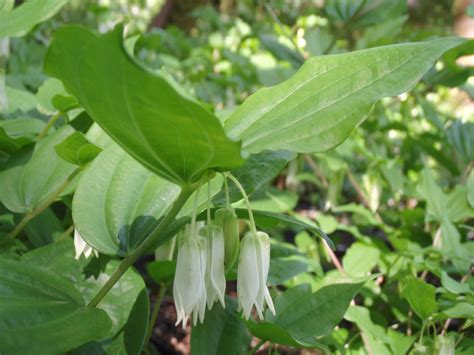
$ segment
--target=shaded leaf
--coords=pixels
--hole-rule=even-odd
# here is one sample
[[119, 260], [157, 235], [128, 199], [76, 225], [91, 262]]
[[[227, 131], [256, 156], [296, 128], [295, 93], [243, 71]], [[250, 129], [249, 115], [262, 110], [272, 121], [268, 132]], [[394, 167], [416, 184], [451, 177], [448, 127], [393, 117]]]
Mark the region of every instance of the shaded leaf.
[[81, 295], [74, 287], [71, 281], [64, 277], [48, 272], [33, 265], [29, 265], [16, 261], [0, 259], [0, 266], [2, 273], [0, 280], [0, 287], [3, 291], [0, 295], [0, 352], [8, 354], [24, 354], [39, 353], [46, 354], [66, 352], [86, 342], [103, 337], [109, 330], [111, 323], [107, 315], [103, 310], [85, 308], [84, 301]]

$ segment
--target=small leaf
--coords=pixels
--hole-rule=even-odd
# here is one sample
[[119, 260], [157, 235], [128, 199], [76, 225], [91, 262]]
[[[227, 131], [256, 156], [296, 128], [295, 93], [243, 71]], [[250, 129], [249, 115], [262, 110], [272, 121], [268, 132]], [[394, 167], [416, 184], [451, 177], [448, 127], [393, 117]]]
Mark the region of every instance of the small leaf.
[[450, 318], [464, 318], [473, 319], [474, 317], [474, 305], [466, 302], [460, 302], [448, 309], [447, 309], [442, 312], [443, 314]]
[[66, 138], [59, 144], [54, 147], [54, 149], [58, 155], [66, 161], [74, 165], [83, 166], [95, 159], [95, 158], [102, 150], [101, 148], [89, 142], [84, 135], [80, 132], [76, 131]]
[[56, 14], [69, 0], [45, 0], [41, 1], [29, 0], [9, 12], [0, 13], [0, 37], [10, 37], [23, 36], [33, 28], [37, 24], [46, 20]]
[[244, 161], [240, 154], [240, 143], [230, 140], [226, 135], [217, 117], [207, 111], [195, 101], [180, 91], [176, 83], [167, 75], [161, 72], [152, 71], [141, 66], [128, 54], [124, 47], [122, 26], [118, 26], [114, 31], [103, 35], [97, 35], [85, 28], [78, 26], [68, 26], [57, 30], [45, 60], [45, 72], [63, 81], [67, 91], [74, 95], [92, 118], [117, 142], [132, 156], [153, 172], [175, 183], [181, 185], [197, 181], [207, 169], [229, 170], [240, 166]]
[[431, 285], [426, 283], [424, 280], [412, 277], [404, 278], [402, 293], [402, 295], [408, 302], [417, 315], [424, 320], [426, 319], [438, 310], [438, 305], [435, 298], [436, 288]]
[[38, 268], [35, 264], [29, 265], [16, 261], [0, 259], [0, 267], [2, 274], [0, 278], [0, 287], [2, 291], [0, 298], [0, 352], [7, 354], [22, 354], [31, 353], [33, 348], [35, 353], [43, 354], [64, 353], [82, 344], [105, 336], [110, 328], [111, 322], [104, 310], [85, 308], [83, 298], [66, 277]]
[[336, 146], [346, 139], [353, 129], [365, 120], [374, 102], [386, 96], [394, 96], [409, 90], [420, 80], [423, 75], [445, 51], [462, 43], [463, 39], [453, 38], [446, 38], [427, 42], [402, 44], [380, 47], [343, 54], [314, 57], [307, 60], [297, 73], [281, 84], [268, 88], [261, 89], [247, 99], [225, 122], [225, 129], [231, 136], [240, 138], [243, 142], [242, 149], [247, 152], [254, 153], [267, 149], [285, 149], [300, 152], [317, 152], [327, 150]]

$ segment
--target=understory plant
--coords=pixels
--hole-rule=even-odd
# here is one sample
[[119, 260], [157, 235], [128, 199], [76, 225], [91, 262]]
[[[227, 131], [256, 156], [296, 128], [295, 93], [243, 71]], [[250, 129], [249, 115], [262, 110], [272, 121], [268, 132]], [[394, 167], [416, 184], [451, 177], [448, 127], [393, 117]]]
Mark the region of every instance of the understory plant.
[[[24, 89], [11, 85], [0, 67], [0, 170], [0, 354], [100, 354], [135, 354], [151, 351], [150, 342], [163, 298], [168, 294], [175, 301], [175, 325], [191, 331], [192, 354], [238, 354], [257, 351], [262, 345], [317, 349], [322, 352], [362, 351], [371, 354], [427, 353], [429, 349], [451, 354], [461, 342], [461, 349], [470, 348], [461, 335], [446, 334], [453, 319], [467, 319], [459, 328], [471, 328], [474, 303], [470, 282], [472, 246], [459, 229], [472, 230], [474, 191], [472, 124], [458, 122], [445, 129], [424, 90], [437, 84], [435, 64], [453, 67], [456, 59], [472, 49], [472, 43], [456, 36], [367, 48], [368, 35], [358, 42], [349, 35], [350, 50], [332, 53], [339, 43], [336, 37], [321, 54], [302, 55], [298, 42], [282, 47], [266, 38], [261, 41], [285, 58], [291, 66], [280, 82], [240, 97], [230, 110], [216, 110], [206, 99], [189, 67], [156, 67], [149, 62], [154, 41], [150, 34], [129, 33], [121, 23], [103, 34], [78, 24], [57, 25], [45, 50], [42, 76], [46, 76], [34, 97], [23, 77], [14, 76]], [[26, 35], [34, 25], [54, 15], [68, 0], [28, 1], [13, 9], [13, 2], [0, 0], [0, 42]], [[359, 1], [338, 27], [343, 35], [358, 21], [370, 21], [365, 1]], [[405, 128], [413, 122], [399, 118], [405, 110], [415, 119], [421, 109], [437, 132], [421, 139], [423, 130]], [[326, 201], [316, 216], [295, 212], [285, 204], [300, 191], [309, 206]], [[429, 167], [434, 160], [458, 177], [459, 183], [443, 190]], [[361, 204], [338, 203], [347, 188], [345, 176]], [[345, 251], [341, 266], [336, 245], [349, 235], [356, 241]], [[442, 156], [441, 136], [458, 158], [454, 162]], [[329, 19], [345, 15], [330, 0], [325, 14]], [[406, 207], [405, 211], [378, 213], [384, 203]], [[425, 211], [414, 208], [406, 190], [425, 203]], [[386, 131], [399, 145], [382, 150]], [[336, 266], [335, 274], [323, 269], [323, 257]], [[432, 159], [419, 158], [418, 145], [426, 148]], [[353, 226], [341, 222], [333, 216], [352, 216]], [[296, 38], [278, 21], [282, 37]], [[368, 118], [369, 139], [358, 127]], [[282, 176], [288, 191], [274, 190]], [[209, 87], [218, 87], [223, 80], [211, 76]], [[354, 166], [364, 172], [360, 180], [351, 173]], [[465, 82], [465, 74], [460, 68], [455, 79]], [[354, 324], [357, 329], [341, 326], [340, 322]], [[317, 186], [317, 198], [307, 186]], [[257, 200], [263, 190], [267, 203]], [[414, 166], [401, 166], [403, 157]], [[374, 317], [375, 310], [390, 316]], [[401, 159], [390, 156], [396, 149]], [[438, 287], [426, 282], [433, 278]]]

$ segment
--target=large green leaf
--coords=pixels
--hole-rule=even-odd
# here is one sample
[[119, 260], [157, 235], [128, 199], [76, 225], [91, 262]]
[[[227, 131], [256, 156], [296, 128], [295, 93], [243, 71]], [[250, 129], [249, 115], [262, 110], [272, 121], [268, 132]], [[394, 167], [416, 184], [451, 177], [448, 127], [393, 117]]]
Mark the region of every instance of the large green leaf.
[[180, 185], [196, 181], [206, 169], [229, 170], [244, 163], [240, 153], [240, 143], [230, 140], [226, 135], [217, 117], [207, 111], [192, 99], [181, 92], [172, 79], [163, 73], [153, 72], [142, 67], [128, 54], [123, 45], [122, 27], [118, 27], [113, 31], [104, 35], [97, 35], [87, 29], [77, 26], [68, 26], [60, 29], [55, 35], [45, 60], [45, 72], [63, 81], [66, 90], [75, 96], [93, 119], [115, 140], [128, 152], [149, 169], [161, 176]]
[[251, 338], [243, 322], [237, 312], [237, 305], [234, 299], [226, 297], [226, 306], [224, 310], [220, 304], [214, 305], [212, 309], [206, 312], [205, 319], [202, 324], [199, 323], [192, 328], [191, 339], [191, 350], [193, 354], [211, 355], [226, 354], [246, 354]]
[[261, 323], [246, 322], [253, 335], [265, 340], [286, 345], [312, 347], [324, 347], [314, 338], [330, 333], [333, 329], [342, 319], [352, 299], [362, 286], [364, 282], [353, 283], [349, 282], [325, 286], [313, 294], [309, 285], [303, 284], [289, 289], [277, 297], [274, 302], [276, 313], [276, 317], [267, 310], [265, 317], [265, 321]]
[[[129, 269], [100, 303], [98, 307], [107, 313], [112, 322], [112, 327], [94, 346], [101, 349], [106, 349], [114, 354], [126, 353], [125, 349], [137, 354], [141, 351], [148, 323], [148, 298], [144, 281], [138, 273], [133, 270]], [[74, 246], [72, 240], [68, 239], [60, 242], [54, 243], [44, 247], [36, 249], [22, 256], [21, 261], [28, 264], [54, 272], [61, 269], [61, 274], [74, 282], [75, 287], [82, 293], [86, 302], [90, 301], [117, 268], [120, 262], [116, 260], [110, 260], [104, 267], [98, 259], [87, 260], [83, 257], [79, 260], [74, 260]]]
[[9, 210], [19, 213], [24, 213], [32, 210], [37, 207], [49, 197], [55, 191], [60, 187], [71, 173], [75, 170], [75, 166], [66, 162], [58, 156], [54, 150], [54, 146], [58, 144], [74, 131], [72, 127], [67, 125], [38, 142], [34, 147], [28, 147], [18, 152], [10, 158], [5, 168], [0, 174], [0, 200]]
[[11, 12], [0, 13], [0, 38], [5, 37], [20, 36], [24, 35], [32, 29], [37, 24], [46, 20], [56, 14], [69, 0], [27, 0], [21, 5], [15, 8]]
[[422, 76], [445, 51], [460, 44], [463, 40], [455, 38], [448, 38], [425, 42], [403, 44], [381, 47], [344, 54], [323, 56], [310, 58], [294, 76], [277, 86], [261, 89], [245, 101], [225, 122], [225, 128], [228, 133], [243, 140], [242, 150], [252, 153], [268, 149], [285, 149], [301, 152], [315, 152], [327, 150], [339, 144], [366, 118], [374, 102], [384, 97], [398, 95], [412, 88]]
[[[154, 174], [140, 164], [116, 144], [111, 144], [97, 157], [81, 179], [74, 196], [73, 205], [73, 217], [75, 225], [81, 235], [92, 247], [105, 254], [122, 256], [134, 250], [155, 228], [163, 215], [179, 194], [180, 187]], [[222, 185], [222, 178], [218, 176], [212, 180], [212, 197], [219, 191]], [[194, 198], [192, 196], [179, 215], [185, 216], [191, 212]], [[205, 206], [204, 202], [207, 198], [207, 186], [203, 186], [204, 191], [200, 194], [199, 213]]]
[[34, 265], [29, 265], [16, 261], [0, 259], [0, 267], [2, 271], [0, 279], [0, 352], [7, 354], [52, 354], [63, 353], [89, 341], [99, 339], [107, 334], [111, 325], [111, 321], [103, 310], [86, 308], [83, 298], [66, 277], [51, 273]]

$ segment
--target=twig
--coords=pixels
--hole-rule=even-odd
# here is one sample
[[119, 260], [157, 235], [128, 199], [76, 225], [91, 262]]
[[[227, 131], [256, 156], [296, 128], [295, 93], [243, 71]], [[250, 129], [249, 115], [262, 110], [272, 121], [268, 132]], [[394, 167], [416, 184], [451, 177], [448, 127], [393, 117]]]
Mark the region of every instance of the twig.
[[145, 338], [145, 343], [144, 341], [145, 346], [149, 343], [153, 333], [154, 326], [156, 323], [163, 299], [166, 292], [167, 287], [163, 284], [161, 284], [160, 287], [152, 312], [151, 316], [149, 321], [147, 334]]
[[266, 341], [264, 340], [260, 340], [258, 343], [247, 352], [247, 355], [251, 355], [255, 354], [258, 350]]
[[71, 225], [57, 238], [57, 241], [61, 241], [65, 239], [72, 233], [74, 229], [74, 225]]
[[348, 276], [342, 265], [332, 249], [329, 246], [325, 240], [323, 240], [323, 243], [330, 257], [332, 262], [336, 268], [344, 277]]
[[[370, 204], [367, 197], [355, 178], [350, 169], [347, 169], [347, 172], [348, 178], [351, 184], [354, 188], [355, 189], [360, 201], [362, 202], [365, 207], [372, 211]], [[381, 217], [377, 211], [373, 211], [374, 216], [377, 222], [381, 224], [385, 224], [384, 223]]]
[[321, 170], [312, 157], [307, 154], [304, 154], [304, 158], [307, 163], [313, 171], [315, 174], [321, 181], [323, 188], [327, 189], [329, 187], [329, 183], [325, 176], [322, 174]]
[[54, 124], [61, 116], [64, 113], [60, 112], [58, 112], [52, 116], [48, 121], [44, 128], [43, 129], [39, 134], [37, 138], [38, 140], [46, 136], [46, 135], [50, 129]]

